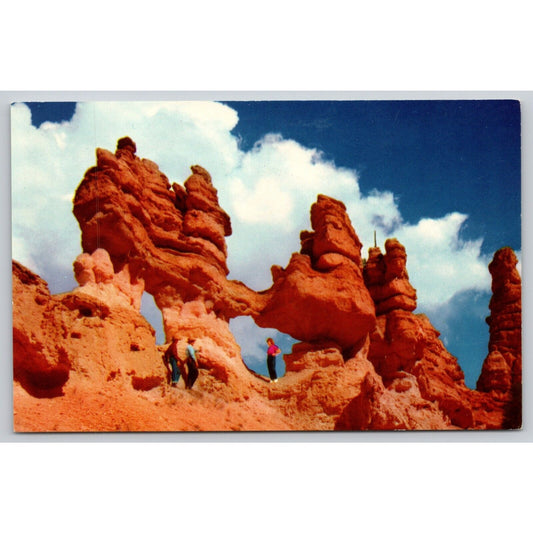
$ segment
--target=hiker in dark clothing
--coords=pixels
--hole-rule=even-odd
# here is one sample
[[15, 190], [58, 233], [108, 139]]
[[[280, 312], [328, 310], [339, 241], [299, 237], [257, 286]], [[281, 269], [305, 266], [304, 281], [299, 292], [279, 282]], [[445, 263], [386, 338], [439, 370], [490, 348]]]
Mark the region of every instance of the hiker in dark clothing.
[[165, 364], [168, 369], [170, 365], [171, 377], [171, 387], [177, 387], [181, 374], [181, 372], [178, 363], [178, 339], [173, 339], [171, 343], [165, 352], [164, 359]]
[[193, 346], [194, 340], [190, 338], [188, 340], [188, 344], [186, 349], [187, 353], [187, 357], [186, 361], [187, 371], [186, 388], [191, 389], [199, 375], [198, 367], [197, 352]]
[[270, 382], [278, 382], [277, 376], [276, 369], [276, 361], [275, 357], [282, 352], [281, 351], [278, 346], [274, 344], [273, 338], [268, 338], [266, 341], [268, 345], [267, 354], [267, 365], [269, 373], [270, 378]]

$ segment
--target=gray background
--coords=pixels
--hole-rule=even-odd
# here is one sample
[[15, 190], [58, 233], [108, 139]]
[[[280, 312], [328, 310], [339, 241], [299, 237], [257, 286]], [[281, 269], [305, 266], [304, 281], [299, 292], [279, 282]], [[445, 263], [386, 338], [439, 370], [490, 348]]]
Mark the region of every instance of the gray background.
[[[531, 335], [529, 331], [531, 292], [528, 285], [529, 221], [528, 211], [524, 208], [531, 197], [531, 186], [529, 182], [533, 167], [531, 149], [533, 145], [533, 91], [473, 91], [441, 92], [435, 91], [327, 92], [241, 92], [219, 91], [181, 92], [152, 91], [148, 92], [84, 91], [2, 91], [0, 95], [0, 164], [1, 180], [0, 211], [2, 232], [0, 238], [2, 269], [3, 274], [0, 284], [2, 342], [0, 364], [0, 442], [253, 442], [393, 442], [397, 443], [430, 442], [533, 442], [533, 436], [530, 410], [532, 395], [530, 380], [529, 352]], [[283, 433], [271, 432], [249, 433], [79, 433], [29, 434], [13, 433], [12, 424], [13, 401], [12, 396], [12, 335], [11, 294], [11, 194], [10, 143], [10, 103], [19, 101], [119, 101], [200, 99], [204, 100], [333, 99], [488, 99], [507, 98], [520, 100], [522, 113], [522, 237], [523, 319], [523, 429], [515, 431], [391, 432], [297, 432]]]

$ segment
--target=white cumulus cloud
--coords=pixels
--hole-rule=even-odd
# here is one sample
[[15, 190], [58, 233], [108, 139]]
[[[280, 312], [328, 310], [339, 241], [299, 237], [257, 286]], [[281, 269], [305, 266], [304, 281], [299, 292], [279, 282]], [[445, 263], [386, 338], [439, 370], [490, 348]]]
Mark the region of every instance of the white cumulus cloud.
[[224, 176], [235, 166], [241, 154], [237, 148], [237, 140], [230, 133], [237, 121], [237, 113], [226, 106], [212, 102], [164, 102], [160, 103], [140, 102], [82, 102], [77, 104], [72, 120], [58, 124], [45, 122], [38, 128], [32, 127], [30, 110], [25, 104], [14, 104], [11, 109], [12, 129], [12, 182], [13, 258], [33, 265], [37, 273], [49, 280], [51, 288], [63, 291], [73, 287], [72, 262], [81, 251], [79, 227], [72, 213], [72, 203], [64, 200], [72, 197], [86, 170], [95, 164], [95, 151], [98, 146], [114, 152], [118, 138], [128, 135], [136, 142], [138, 156], [154, 160], [171, 181], [182, 182], [190, 175], [190, 165], [200, 164], [208, 169], [216, 169]]
[[85, 171], [95, 163], [95, 149], [99, 146], [114, 152], [118, 138], [128, 135], [137, 143], [137, 156], [155, 161], [171, 181], [182, 183], [190, 175], [190, 165], [200, 164], [211, 173], [222, 206], [232, 218], [233, 235], [228, 239], [230, 278], [242, 280], [256, 290], [268, 288], [271, 284], [270, 265], [286, 266], [293, 252], [300, 250], [300, 230], [310, 229], [310, 208], [318, 194], [325, 194], [343, 201], [363, 245], [363, 256], [372, 244], [374, 230], [378, 231], [378, 245], [383, 249], [385, 238], [396, 237], [406, 246], [411, 283], [417, 289], [420, 306], [443, 304], [457, 293], [468, 289], [489, 290], [488, 258], [481, 255], [482, 240], [465, 241], [460, 239], [460, 231], [467, 218], [467, 214], [453, 213], [434, 219], [430, 213], [415, 225], [403, 223], [399, 205], [393, 191], [373, 191], [366, 195], [360, 191], [357, 170], [338, 167], [318, 151], [272, 133], [258, 140], [250, 151], [243, 151], [232, 131], [238, 121], [237, 112], [221, 103], [193, 101], [187, 102], [79, 102], [72, 120], [58, 124], [44, 123], [38, 129], [31, 125], [31, 113], [25, 104], [12, 105], [13, 256], [50, 281], [51, 290], [70, 290], [74, 284], [71, 264], [80, 251], [80, 234], [70, 200]]
[[490, 289], [491, 278], [487, 266], [490, 259], [481, 254], [482, 238], [464, 241], [460, 237], [460, 231], [467, 218], [467, 214], [451, 213], [439, 219], [422, 219], [415, 225], [403, 225], [396, 230], [395, 235], [405, 247], [408, 255], [407, 266], [412, 285], [417, 289], [419, 304], [425, 306], [443, 303], [452, 298], [456, 293], [471, 289], [486, 291]]

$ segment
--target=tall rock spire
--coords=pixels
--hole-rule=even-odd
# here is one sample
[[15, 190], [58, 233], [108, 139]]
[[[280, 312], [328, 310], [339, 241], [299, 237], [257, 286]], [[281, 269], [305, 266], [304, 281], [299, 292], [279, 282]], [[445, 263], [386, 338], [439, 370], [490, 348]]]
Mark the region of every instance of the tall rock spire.
[[407, 256], [404, 246], [396, 239], [387, 239], [385, 246], [386, 253], [382, 254], [379, 247], [369, 248], [369, 257], [363, 271], [365, 283], [368, 288], [376, 306], [376, 314], [380, 315], [396, 309], [401, 309], [407, 311], [412, 311], [416, 309], [416, 291], [410, 283], [406, 267]]
[[489, 353], [483, 364], [482, 371], [477, 383], [477, 390], [484, 392], [489, 392], [497, 397], [509, 397], [513, 406], [508, 412], [513, 413], [512, 420], [508, 420], [509, 427], [519, 427], [521, 416], [522, 349], [521, 330], [521, 278], [516, 266], [518, 261], [512, 249], [505, 247], [496, 252], [489, 266], [489, 270], [492, 276], [492, 296], [489, 306], [491, 314], [487, 319], [490, 334], [489, 345]]

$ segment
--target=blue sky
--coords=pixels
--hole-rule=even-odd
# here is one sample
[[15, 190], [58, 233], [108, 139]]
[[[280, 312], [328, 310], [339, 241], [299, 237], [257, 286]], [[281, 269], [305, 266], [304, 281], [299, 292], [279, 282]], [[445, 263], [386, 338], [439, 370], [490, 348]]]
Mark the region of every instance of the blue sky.
[[[372, 189], [392, 191], [398, 202], [403, 220], [413, 224], [425, 216], [439, 217], [451, 212], [468, 213], [468, 219], [461, 227], [459, 237], [466, 239], [483, 238], [481, 252], [490, 256], [502, 246], [509, 246], [517, 251], [521, 249], [521, 198], [520, 103], [512, 100], [442, 101], [288, 102], [228, 102], [239, 114], [239, 122], [234, 132], [241, 137], [243, 147], [248, 148], [266, 132], [280, 132], [283, 136], [320, 150], [337, 165], [357, 169], [361, 191], [368, 194]], [[485, 322], [490, 296], [486, 291], [467, 291], [457, 294], [444, 309], [435, 308], [428, 313], [435, 327], [445, 335], [447, 349], [459, 359], [469, 386], [474, 387], [487, 351], [488, 328]]]
[[278, 132], [307, 146], [319, 149], [338, 166], [354, 168], [358, 171], [360, 189], [367, 193], [374, 189], [392, 191], [398, 200], [404, 222], [415, 223], [424, 216], [441, 216], [454, 211], [470, 214], [462, 233], [465, 238], [484, 237], [482, 251], [492, 253], [504, 243], [515, 249], [521, 248], [520, 219], [520, 102], [510, 100], [434, 101], [406, 101], [244, 102], [228, 102], [239, 114], [239, 122], [233, 132], [242, 137], [243, 147], [248, 148], [266, 132]]
[[[521, 251], [520, 107], [517, 101], [505, 100], [439, 101], [274, 101], [206, 103], [85, 104], [41, 103], [12, 105], [14, 257], [44, 276], [54, 293], [72, 289], [72, 262], [79, 251], [79, 230], [68, 203], [85, 170], [93, 164], [96, 145], [113, 151], [118, 137], [129, 134], [137, 143], [139, 156], [154, 160], [172, 181], [184, 182], [191, 164], [200, 164], [211, 172], [223, 207], [232, 218], [234, 233], [228, 240], [230, 276], [243, 280], [256, 290], [267, 288], [270, 284], [270, 264], [286, 265], [291, 253], [299, 250], [298, 232], [308, 227], [309, 208], [319, 192], [343, 199], [366, 254], [376, 228], [380, 248], [388, 237], [397, 237], [407, 248], [409, 278], [418, 293], [418, 311], [427, 313], [449, 351], [459, 359], [469, 386], [474, 387], [483, 360], [487, 353], [488, 329], [485, 322], [490, 296], [490, 277], [486, 268], [494, 252], [503, 245]], [[287, 353], [293, 340], [274, 331], [261, 331], [244, 317], [231, 324], [248, 366], [264, 373], [263, 338], [272, 333]], [[30, 209], [35, 188], [54, 208], [55, 219], [51, 221], [49, 209]], [[158, 317], [148, 297], [143, 311], [151, 317]], [[260, 240], [262, 246], [253, 248], [252, 240]], [[41, 245], [47, 254], [35, 253]], [[276, 206], [275, 217], [269, 210]], [[46, 226], [46, 235], [38, 234]]]

